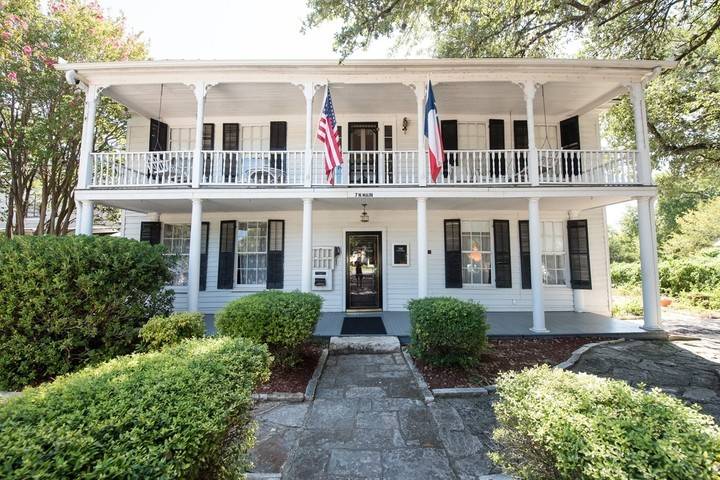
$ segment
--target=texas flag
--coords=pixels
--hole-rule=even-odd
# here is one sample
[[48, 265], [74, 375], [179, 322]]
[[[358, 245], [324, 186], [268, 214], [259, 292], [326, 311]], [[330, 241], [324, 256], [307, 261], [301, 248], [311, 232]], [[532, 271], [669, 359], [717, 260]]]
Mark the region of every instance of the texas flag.
[[435, 182], [442, 171], [444, 158], [444, 152], [440, 124], [431, 83], [428, 79], [425, 112], [425, 121], [424, 134], [428, 141], [428, 149], [431, 179]]

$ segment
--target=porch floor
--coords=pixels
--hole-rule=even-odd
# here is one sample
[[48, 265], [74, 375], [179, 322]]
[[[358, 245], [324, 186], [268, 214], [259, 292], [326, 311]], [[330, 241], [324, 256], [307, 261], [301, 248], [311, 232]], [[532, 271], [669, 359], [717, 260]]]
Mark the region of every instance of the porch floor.
[[[624, 337], [655, 337], [664, 336], [664, 332], [649, 332], [642, 329], [642, 321], [636, 320], [620, 320], [607, 316], [591, 313], [582, 313], [566, 311], [558, 312], [546, 312], [546, 326], [550, 332], [538, 334], [531, 331], [532, 321], [532, 312], [487, 312], [487, 318], [490, 328], [488, 335], [493, 337], [514, 336], [554, 336], [565, 335], [594, 336], [598, 335]], [[323, 312], [315, 330], [315, 336], [322, 337], [339, 336], [344, 316], [381, 316], [388, 335], [403, 337], [410, 337], [410, 320], [408, 311], [385, 311], [368, 313]]]

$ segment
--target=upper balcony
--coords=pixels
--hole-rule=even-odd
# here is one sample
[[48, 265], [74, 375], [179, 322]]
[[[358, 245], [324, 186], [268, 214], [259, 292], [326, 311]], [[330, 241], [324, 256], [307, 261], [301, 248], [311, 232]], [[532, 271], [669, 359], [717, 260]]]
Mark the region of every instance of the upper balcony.
[[[453, 187], [652, 186], [644, 95], [644, 84], [672, 62], [515, 59], [347, 61], [340, 65], [331, 61], [266, 62], [216, 61], [179, 61], [60, 65], [69, 81], [80, 82], [86, 91], [85, 112], [78, 189], [98, 192], [108, 189], [161, 189], [165, 187], [216, 188], [277, 188], [410, 187], [443, 189]], [[93, 153], [91, 149], [98, 95], [106, 95], [126, 106], [132, 115], [128, 124], [127, 152]], [[632, 102], [636, 133], [635, 150], [603, 150], [599, 115], [608, 105], [629, 92]], [[326, 85], [330, 85], [345, 161], [330, 183], [325, 175], [320, 143], [314, 139]], [[428, 78], [432, 79], [446, 154], [442, 174], [434, 183], [429, 177], [424, 135], [425, 89]]]
[[[200, 185], [216, 187], [332, 187], [324, 173], [322, 152], [312, 152], [312, 167], [308, 186], [305, 171], [305, 151], [290, 151], [203, 151]], [[92, 174], [89, 187], [106, 189], [128, 187], [143, 188], [192, 186], [194, 151], [154, 151], [150, 152], [127, 152], [95, 153], [91, 155]], [[555, 150], [537, 150], [539, 181], [541, 185], [558, 185], [625, 186], [638, 184], [636, 151], [600, 150]], [[505, 150], [448, 150], [443, 172], [432, 186], [527, 186], [531, 184], [528, 168], [528, 149], [509, 149]], [[354, 151], [345, 153], [345, 164], [335, 173], [334, 187], [349, 186], [376, 187], [419, 186], [417, 150], [397, 151]]]

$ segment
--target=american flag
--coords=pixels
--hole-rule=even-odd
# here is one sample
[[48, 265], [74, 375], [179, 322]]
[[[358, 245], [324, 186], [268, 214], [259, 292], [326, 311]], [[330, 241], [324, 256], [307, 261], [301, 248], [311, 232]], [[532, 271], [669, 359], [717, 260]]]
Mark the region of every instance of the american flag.
[[324, 160], [325, 172], [329, 183], [334, 185], [334, 169], [343, 164], [343, 158], [335, 114], [330, 92], [329, 87], [327, 85], [321, 114], [318, 127], [317, 137], [325, 146]]

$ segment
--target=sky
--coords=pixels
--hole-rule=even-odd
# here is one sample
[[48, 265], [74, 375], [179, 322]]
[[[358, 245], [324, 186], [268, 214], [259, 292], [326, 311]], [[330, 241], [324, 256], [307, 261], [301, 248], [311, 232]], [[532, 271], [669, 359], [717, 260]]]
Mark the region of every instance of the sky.
[[[111, 14], [124, 14], [131, 32], [142, 33], [142, 38], [149, 43], [150, 55], [154, 59], [337, 59], [338, 55], [332, 49], [333, 35], [341, 23], [325, 24], [306, 33], [301, 32], [302, 23], [308, 11], [304, 0], [262, 0], [258, 1], [240, 0], [204, 0], [198, 1], [174, 0], [99, 0], [100, 4]], [[392, 52], [393, 40], [381, 39], [372, 43], [367, 50], [355, 53], [351, 58], [374, 59], [398, 56]], [[626, 209], [627, 203], [607, 208], [608, 224], [617, 226]]]

